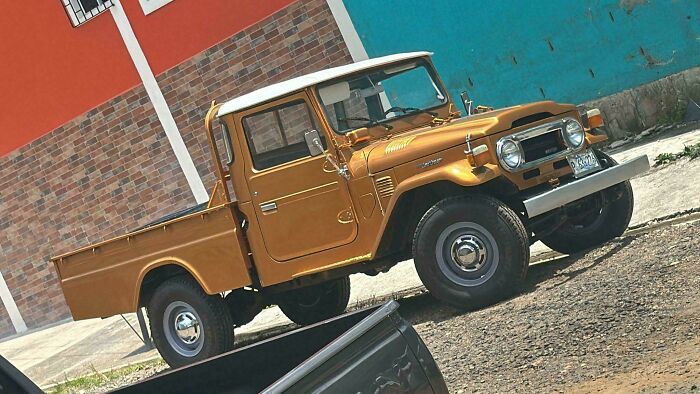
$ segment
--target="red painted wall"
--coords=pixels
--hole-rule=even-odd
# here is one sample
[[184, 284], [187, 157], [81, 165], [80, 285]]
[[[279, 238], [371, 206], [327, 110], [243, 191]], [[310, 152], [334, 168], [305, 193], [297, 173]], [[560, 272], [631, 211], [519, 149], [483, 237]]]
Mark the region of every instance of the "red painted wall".
[[238, 32], [287, 6], [296, 0], [176, 0], [148, 15], [144, 15], [138, 0], [121, 0], [137, 37], [154, 73], [157, 75]]
[[[0, 15], [0, 90], [0, 156], [7, 154], [140, 83], [138, 76], [109, 12], [102, 14], [80, 27], [72, 28], [59, 0], [52, 0], [40, 7], [33, 7], [28, 13], [25, 2], [8, 2]], [[121, 0], [143, 50], [156, 75], [176, 65], [290, 4], [294, 0], [176, 0], [151, 14], [145, 16], [138, 0]]]
[[28, 9], [26, 2], [4, 2], [0, 18], [0, 112], [0, 156], [5, 154], [35, 139], [140, 82], [138, 76], [110, 15], [102, 15], [77, 29], [72, 27], [59, 0], [43, 2]]

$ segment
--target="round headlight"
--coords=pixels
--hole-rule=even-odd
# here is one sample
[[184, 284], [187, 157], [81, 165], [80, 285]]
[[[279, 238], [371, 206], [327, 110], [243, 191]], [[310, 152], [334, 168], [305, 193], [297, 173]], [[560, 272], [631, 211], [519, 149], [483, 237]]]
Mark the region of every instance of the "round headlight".
[[498, 154], [502, 164], [509, 169], [515, 169], [521, 165], [523, 157], [519, 145], [515, 141], [508, 139], [504, 140], [500, 141], [498, 148]]
[[584, 142], [585, 138], [585, 133], [582, 126], [579, 122], [574, 119], [567, 119], [566, 123], [564, 136], [567, 141], [569, 146], [573, 148], [578, 148], [582, 146]]

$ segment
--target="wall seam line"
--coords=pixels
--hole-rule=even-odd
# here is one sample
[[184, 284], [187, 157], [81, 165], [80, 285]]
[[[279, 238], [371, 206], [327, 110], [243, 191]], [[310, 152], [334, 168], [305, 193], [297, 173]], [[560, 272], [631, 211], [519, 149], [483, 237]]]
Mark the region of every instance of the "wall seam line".
[[12, 295], [1, 271], [0, 272], [0, 297], [10, 318], [12, 324], [17, 334], [27, 331], [27, 326], [22, 316]]
[[114, 6], [110, 10], [116, 25], [137, 71], [158, 118], [164, 130], [179, 164], [195, 199], [200, 204], [209, 201], [209, 195], [195, 166], [167, 103], [143, 51], [137, 39], [120, 0], [114, 0]]
[[327, 0], [328, 5], [334, 18], [350, 54], [354, 62], [369, 59], [368, 53], [365, 48], [342, 0]]

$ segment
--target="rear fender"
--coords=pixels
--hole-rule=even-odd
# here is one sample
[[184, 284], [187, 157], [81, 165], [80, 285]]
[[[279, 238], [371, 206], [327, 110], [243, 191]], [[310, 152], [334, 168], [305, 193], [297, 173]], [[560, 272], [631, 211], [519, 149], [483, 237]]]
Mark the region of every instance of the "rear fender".
[[[191, 264], [181, 259], [170, 257], [156, 260], [144, 267], [139, 274], [133, 293], [133, 298], [131, 306], [131, 310], [136, 310], [140, 305], [145, 303], [143, 299], [144, 292], [150, 289], [144, 289], [144, 279], [150, 274], [155, 272], [155, 270], [167, 267], [177, 267], [184, 271], [182, 274], [187, 274], [198, 283], [205, 293], [210, 294], [215, 294], [222, 291], [219, 289], [215, 289], [204, 280], [204, 275], [200, 272]], [[152, 290], [162, 282], [154, 283]]]

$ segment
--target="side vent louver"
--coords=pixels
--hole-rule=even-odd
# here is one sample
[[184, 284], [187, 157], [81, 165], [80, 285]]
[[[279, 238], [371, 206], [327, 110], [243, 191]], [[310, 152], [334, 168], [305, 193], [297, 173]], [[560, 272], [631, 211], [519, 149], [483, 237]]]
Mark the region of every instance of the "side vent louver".
[[381, 199], [389, 198], [393, 195], [394, 191], [394, 185], [391, 177], [387, 176], [385, 177], [381, 177], [376, 180], [376, 188], [379, 195]]

